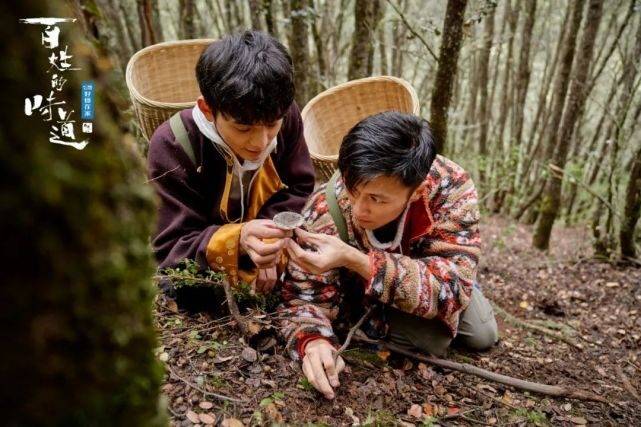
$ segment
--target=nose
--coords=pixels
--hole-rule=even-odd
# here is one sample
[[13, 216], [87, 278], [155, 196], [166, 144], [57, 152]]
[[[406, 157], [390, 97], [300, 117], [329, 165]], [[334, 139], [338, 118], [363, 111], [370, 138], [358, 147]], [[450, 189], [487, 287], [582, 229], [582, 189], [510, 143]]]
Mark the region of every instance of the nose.
[[251, 151], [263, 151], [267, 147], [270, 142], [270, 137], [269, 133], [265, 127], [256, 135], [256, 137], [252, 139], [250, 147]]
[[361, 218], [366, 217], [369, 215], [369, 210], [364, 202], [361, 201], [357, 199], [353, 201], [353, 210], [354, 214], [357, 218]]

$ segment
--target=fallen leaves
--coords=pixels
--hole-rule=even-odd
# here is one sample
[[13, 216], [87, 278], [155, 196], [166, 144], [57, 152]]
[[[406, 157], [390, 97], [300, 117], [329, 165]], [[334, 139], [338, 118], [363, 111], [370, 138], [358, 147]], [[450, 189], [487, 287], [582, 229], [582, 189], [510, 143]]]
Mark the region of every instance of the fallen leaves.
[[186, 412], [186, 418], [190, 421], [195, 424], [198, 424], [200, 421], [200, 419], [197, 413], [191, 410], [190, 410]]
[[252, 363], [256, 361], [258, 357], [256, 350], [250, 347], [246, 347], [242, 350], [241, 357], [248, 362]]
[[215, 423], [216, 419], [212, 414], [205, 413], [201, 413], [197, 415], [199, 419], [203, 424], [210, 425], [211, 425]]
[[239, 420], [235, 418], [225, 418], [221, 423], [221, 427], [244, 427], [244, 424]]
[[585, 418], [578, 416], [573, 416], [568, 419], [571, 421], [571, 422], [577, 425], [585, 425], [587, 424], [587, 420]]
[[407, 410], [407, 414], [412, 417], [419, 419], [423, 416], [423, 411], [421, 405], [416, 404], [412, 404], [410, 408]]
[[201, 401], [198, 406], [202, 409], [206, 409], [204, 410], [210, 409], [213, 407], [213, 403], [208, 401]]

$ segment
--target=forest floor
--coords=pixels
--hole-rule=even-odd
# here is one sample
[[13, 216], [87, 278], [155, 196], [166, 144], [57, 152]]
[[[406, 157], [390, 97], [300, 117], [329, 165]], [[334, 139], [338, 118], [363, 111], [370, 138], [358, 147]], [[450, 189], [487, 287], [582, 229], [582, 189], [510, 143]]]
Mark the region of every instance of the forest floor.
[[[587, 259], [592, 250], [586, 231], [579, 228], [555, 228], [549, 255], [531, 249], [531, 228], [497, 217], [490, 217], [482, 225], [484, 248], [479, 280], [487, 297], [518, 319], [554, 330], [568, 339], [564, 341], [505, 320], [505, 315], [497, 314], [501, 339], [494, 348], [484, 353], [471, 353], [452, 348], [446, 358], [518, 378], [593, 392], [606, 399], [607, 404], [532, 394], [466, 374], [434, 367], [392, 354], [353, 350], [345, 353], [350, 370], [341, 374], [341, 385], [334, 400], [327, 401], [304, 380], [298, 365], [290, 360], [280, 344], [257, 353], [247, 347], [231, 321], [202, 314], [188, 315], [177, 310], [174, 302], [161, 295], [157, 300], [156, 321], [162, 339], [158, 354], [167, 366], [167, 376], [162, 389], [167, 399], [173, 426], [212, 425], [227, 426], [277, 424], [304, 425], [576, 425], [641, 425], [641, 269], [617, 267]], [[217, 398], [211, 392], [235, 398], [238, 402]]]

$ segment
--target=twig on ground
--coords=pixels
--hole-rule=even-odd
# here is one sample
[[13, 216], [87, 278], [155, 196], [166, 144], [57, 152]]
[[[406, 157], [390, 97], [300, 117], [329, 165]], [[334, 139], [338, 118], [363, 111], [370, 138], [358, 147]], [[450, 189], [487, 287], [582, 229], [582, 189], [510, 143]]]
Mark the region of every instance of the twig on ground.
[[514, 409], [518, 409], [520, 408], [516, 406], [504, 401], [501, 399], [483, 391], [481, 389], [473, 387], [469, 385], [465, 384], [469, 389], [474, 391], [500, 404], [508, 407]]
[[371, 344], [377, 344], [385, 346], [391, 351], [417, 360], [444, 368], [461, 372], [477, 376], [491, 381], [510, 386], [527, 391], [557, 397], [563, 397], [576, 399], [602, 402], [607, 403], [606, 399], [591, 392], [580, 390], [574, 390], [561, 386], [548, 385], [524, 380], [497, 373], [466, 363], [460, 363], [438, 358], [428, 355], [415, 353], [407, 350], [390, 342], [374, 340], [360, 336], [354, 336], [355, 340]]
[[225, 294], [228, 307], [231, 315], [235, 321], [236, 321], [241, 332], [246, 337], [251, 337], [255, 335], [260, 331], [260, 327], [252, 321], [244, 318], [240, 313], [234, 296], [231, 290], [231, 286], [228, 280], [222, 279], [221, 281]]
[[224, 400], [241, 403], [245, 401], [242, 400], [216, 393], [207, 391], [195, 384], [177, 374], [169, 364], [165, 364], [170, 374], [191, 388], [201, 393], [205, 396], [212, 397], [216, 398], [220, 400]]
[[512, 315], [500, 307], [496, 303], [491, 302], [493, 309], [499, 314], [508, 322], [516, 326], [536, 331], [566, 343], [578, 349], [583, 350], [583, 346], [575, 341], [575, 340], [561, 333], [557, 332], [545, 327], [529, 323]]
[[370, 306], [367, 310], [354, 326], [350, 329], [346, 338], [343, 344], [337, 351], [334, 355], [334, 361], [336, 361], [339, 356], [347, 349], [352, 339], [355, 332], [361, 327], [364, 322], [370, 315], [373, 309], [373, 306]]
[[616, 369], [617, 373], [619, 376], [624, 387], [628, 393], [639, 401], [641, 402], [641, 398], [638, 393], [632, 385], [620, 366], [618, 365], [617, 364]]

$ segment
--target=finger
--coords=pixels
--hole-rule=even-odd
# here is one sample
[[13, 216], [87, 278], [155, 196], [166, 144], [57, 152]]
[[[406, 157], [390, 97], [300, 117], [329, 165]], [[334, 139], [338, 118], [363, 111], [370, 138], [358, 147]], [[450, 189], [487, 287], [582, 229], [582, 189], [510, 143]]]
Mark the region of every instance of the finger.
[[274, 267], [264, 270], [264, 276], [265, 280], [263, 284], [263, 293], [269, 293], [274, 287], [276, 283], [277, 277], [276, 269], [277, 268]]
[[259, 269], [258, 272], [256, 280], [256, 292], [261, 293], [263, 293], [266, 282], [266, 277], [265, 270], [263, 269]]
[[260, 255], [264, 256], [273, 254], [278, 252], [283, 249], [286, 243], [286, 239], [280, 239], [274, 242], [269, 243], [262, 241], [254, 236], [250, 236], [247, 240], [246, 245], [251, 249]]
[[314, 243], [318, 243], [320, 242], [324, 239], [322, 238], [323, 234], [321, 234], [311, 233], [299, 228], [295, 230], [297, 236], [301, 241], [305, 242]]
[[308, 258], [310, 253], [301, 248], [294, 240], [288, 239], [286, 243], [286, 248], [291, 257], [298, 261], [308, 262]]
[[317, 388], [326, 398], [330, 399], [334, 399], [334, 393], [332, 388], [328, 380], [323, 366], [320, 358], [317, 353], [310, 354], [310, 362], [314, 375], [317, 384]]
[[309, 360], [309, 356], [306, 356], [303, 360], [302, 369], [309, 382], [318, 390], [318, 387], [316, 383], [312, 367]]
[[269, 220], [262, 221], [258, 226], [252, 228], [251, 233], [254, 236], [258, 238], [282, 238], [287, 237], [287, 232], [277, 227], [273, 222]]
[[345, 369], [346, 365], [342, 357], [340, 356], [339, 356], [336, 361], [336, 368], [337, 374], [341, 372]]
[[258, 254], [254, 251], [250, 249], [248, 250], [248, 254], [254, 263], [258, 268], [264, 269], [272, 267], [276, 264], [278, 258], [276, 254], [268, 256], [262, 256]]
[[333, 388], [339, 386], [339, 382], [333, 355], [331, 349], [327, 348], [324, 348], [321, 353], [321, 360], [324, 368], [327, 374], [328, 381]]

